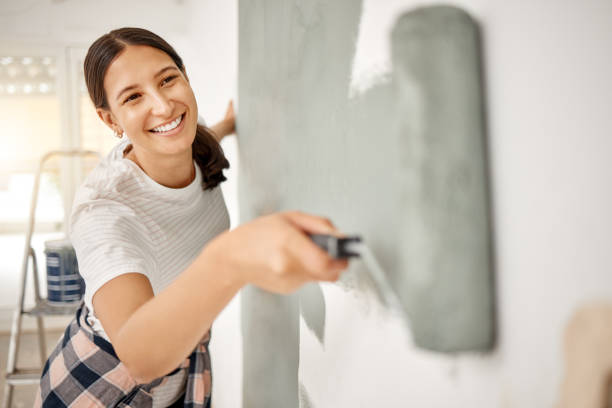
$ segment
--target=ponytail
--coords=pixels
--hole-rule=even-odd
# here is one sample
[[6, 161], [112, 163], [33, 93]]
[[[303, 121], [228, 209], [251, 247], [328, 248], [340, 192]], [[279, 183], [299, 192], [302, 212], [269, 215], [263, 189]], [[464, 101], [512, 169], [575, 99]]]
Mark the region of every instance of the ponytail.
[[203, 177], [202, 186], [204, 190], [211, 189], [226, 180], [222, 170], [229, 168], [229, 162], [225, 157], [222, 148], [213, 135], [210, 129], [200, 124], [197, 124], [196, 134], [192, 146], [192, 155], [197, 164], [200, 168]]

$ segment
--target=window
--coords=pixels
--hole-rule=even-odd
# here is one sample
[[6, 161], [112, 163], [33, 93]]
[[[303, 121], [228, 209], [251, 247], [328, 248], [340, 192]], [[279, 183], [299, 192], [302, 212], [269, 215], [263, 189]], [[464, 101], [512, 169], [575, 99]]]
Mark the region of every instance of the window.
[[[82, 148], [106, 154], [117, 141], [110, 130], [100, 121], [89, 98], [83, 78], [83, 61], [86, 50], [82, 48], [68, 47], [45, 48], [26, 46], [0, 50], [0, 123], [2, 127], [0, 155], [0, 240], [0, 321], [3, 321], [2, 310], [13, 309], [17, 301], [18, 283], [30, 210], [35, 175], [41, 158], [45, 153], [53, 150]], [[80, 163], [73, 160], [57, 158], [47, 162], [42, 175], [36, 215], [36, 222], [32, 244], [36, 252], [44, 290], [44, 241], [66, 236], [66, 224], [75, 190], [97, 161], [91, 160]], [[26, 302], [31, 303], [31, 289], [27, 288]]]
[[[0, 153], [0, 206], [3, 210], [0, 214], [1, 232], [15, 232], [24, 229], [29, 213], [29, 205], [35, 170], [39, 159], [45, 152], [62, 146], [60, 101], [57, 90], [57, 57], [48, 55], [42, 56], [27, 56], [5, 55], [0, 57], [0, 121], [3, 131]], [[59, 168], [56, 163], [52, 163], [41, 184], [41, 200], [48, 204], [39, 208], [38, 217], [42, 223], [61, 222], [63, 215], [60, 190], [58, 186]]]

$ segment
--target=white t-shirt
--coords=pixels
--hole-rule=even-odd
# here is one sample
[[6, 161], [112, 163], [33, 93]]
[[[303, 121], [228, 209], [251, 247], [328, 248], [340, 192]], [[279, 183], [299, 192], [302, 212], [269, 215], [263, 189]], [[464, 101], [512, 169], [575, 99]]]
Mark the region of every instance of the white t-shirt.
[[[95, 168], [76, 192], [70, 223], [70, 238], [76, 252], [80, 272], [86, 284], [84, 300], [90, 312], [87, 318], [95, 331], [110, 341], [95, 313], [92, 302], [93, 296], [99, 288], [112, 279], [126, 273], [140, 273], [147, 277], [156, 295], [163, 290], [184, 270], [193, 262], [207, 242], [229, 228], [229, 218], [220, 187], [204, 191], [202, 187], [202, 176], [198, 165], [194, 162], [196, 176], [193, 182], [184, 188], [174, 189], [160, 185], [143, 172], [134, 162], [122, 156], [130, 141], [126, 139], [117, 144], [104, 160]], [[184, 371], [180, 371], [164, 384], [155, 389], [153, 397], [153, 407], [169, 405], [181, 395], [184, 390], [186, 375]]]

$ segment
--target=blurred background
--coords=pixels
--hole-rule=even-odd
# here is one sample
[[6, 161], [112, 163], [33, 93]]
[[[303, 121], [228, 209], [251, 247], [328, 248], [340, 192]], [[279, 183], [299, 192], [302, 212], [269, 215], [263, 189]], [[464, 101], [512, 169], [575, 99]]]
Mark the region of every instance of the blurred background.
[[[237, 47], [237, 5], [234, 1], [144, 0], [129, 1], [1, 0], [0, 5], [0, 171], [0, 303], [1, 362], [5, 364], [12, 317], [18, 301], [19, 281], [35, 173], [42, 155], [48, 151], [60, 149], [90, 149], [105, 155], [117, 141], [110, 130], [99, 120], [87, 93], [83, 77], [83, 61], [89, 46], [96, 38], [113, 29], [125, 26], [144, 27], [160, 35], [172, 45], [183, 59], [198, 102], [199, 114], [209, 125], [223, 118], [229, 99], [235, 99]], [[96, 161], [88, 160], [81, 167], [68, 159], [52, 159], [47, 164], [42, 176], [32, 245], [37, 254], [43, 293], [45, 293], [44, 242], [65, 236], [65, 223], [75, 189]], [[215, 387], [224, 387], [224, 376], [231, 384], [232, 392], [224, 392], [225, 398], [218, 401], [219, 406], [239, 406], [239, 368], [240, 338], [236, 299], [216, 323], [221, 340], [210, 346], [228, 350], [216, 352], [223, 364], [215, 368]], [[232, 167], [226, 174], [229, 180], [222, 185], [233, 228], [237, 221], [236, 174], [238, 167], [235, 137], [228, 137], [221, 143]], [[47, 317], [44, 324], [50, 332], [46, 342], [53, 346], [70, 317]], [[37, 347], [33, 344], [20, 350], [26, 365], [38, 364]], [[32, 406], [27, 394], [33, 394], [34, 388], [27, 386], [17, 392], [14, 406]], [[36, 326], [33, 318], [24, 317], [24, 332], [33, 333]], [[34, 298], [30, 279], [26, 292], [26, 307], [33, 306]]]

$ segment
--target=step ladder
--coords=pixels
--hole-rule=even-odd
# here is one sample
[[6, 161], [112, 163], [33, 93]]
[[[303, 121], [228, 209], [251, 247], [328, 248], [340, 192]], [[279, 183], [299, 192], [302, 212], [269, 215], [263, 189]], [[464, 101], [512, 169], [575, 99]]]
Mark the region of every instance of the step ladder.
[[[35, 219], [41, 175], [46, 162], [53, 157], [71, 157], [69, 158], [92, 156], [100, 159], [101, 155], [97, 152], [89, 150], [55, 150], [47, 153], [41, 157], [35, 178], [30, 207], [29, 222], [26, 234], [25, 246], [23, 255], [17, 307], [13, 315], [7, 362], [4, 394], [2, 408], [8, 408], [12, 406], [14, 386], [38, 384], [42, 373], [42, 369], [47, 359], [46, 343], [43, 316], [73, 315], [81, 302], [62, 305], [51, 304], [41, 295], [37, 261], [35, 252], [31, 245], [35, 224]], [[41, 366], [32, 368], [16, 368], [22, 331], [22, 319], [25, 314], [36, 318]], [[24, 302], [28, 271], [28, 267], [31, 262], [33, 281], [35, 304], [34, 308], [26, 309]]]

